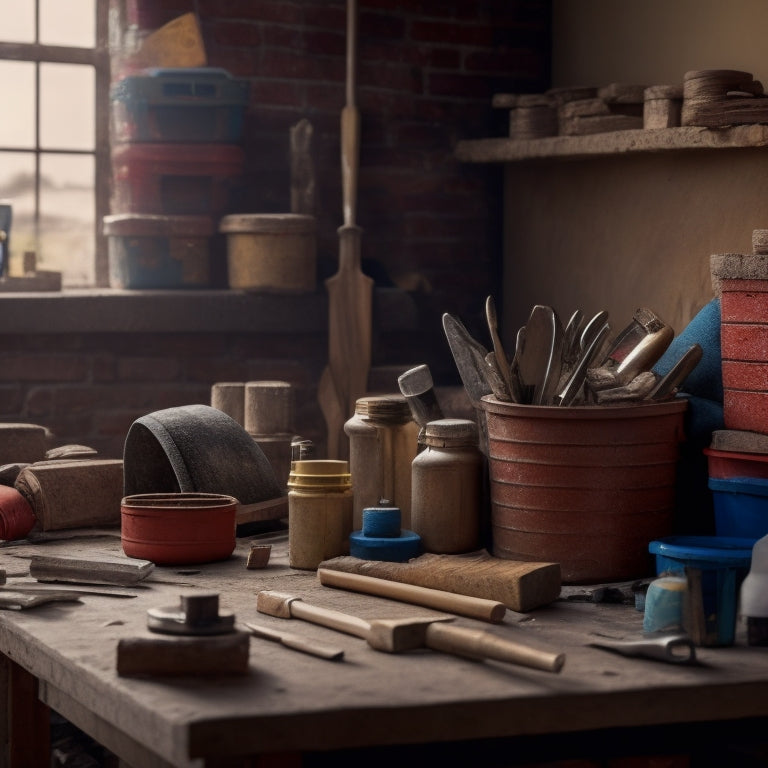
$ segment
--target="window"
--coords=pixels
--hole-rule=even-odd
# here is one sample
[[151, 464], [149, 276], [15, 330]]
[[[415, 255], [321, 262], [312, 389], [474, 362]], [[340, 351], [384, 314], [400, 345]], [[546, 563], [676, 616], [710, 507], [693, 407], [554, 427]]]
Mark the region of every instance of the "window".
[[109, 87], [109, 57], [107, 47], [107, 3], [102, 0], [0, 0], [0, 79], [4, 96], [0, 132], [0, 200], [11, 205], [9, 273], [21, 274], [24, 252], [35, 251], [38, 269], [61, 271], [65, 287], [107, 285], [105, 245], [98, 233], [102, 216], [107, 212], [109, 189], [108, 95]]

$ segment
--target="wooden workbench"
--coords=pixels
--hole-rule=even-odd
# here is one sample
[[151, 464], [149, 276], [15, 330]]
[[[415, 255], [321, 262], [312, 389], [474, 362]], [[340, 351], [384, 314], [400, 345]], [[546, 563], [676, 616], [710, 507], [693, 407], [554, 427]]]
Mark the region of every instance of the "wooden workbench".
[[[249, 540], [239, 541], [235, 554], [225, 562], [189, 568], [159, 568], [126, 599], [87, 594], [77, 602], [56, 603], [20, 611], [0, 610], [0, 650], [5, 658], [4, 671], [12, 685], [16, 708], [1, 726], [18, 754], [18, 739], [46, 726], [49, 706], [136, 768], [163, 766], [409, 764], [409, 758], [454, 760], [471, 755], [470, 764], [511, 765], [541, 757], [595, 755], [609, 744], [626, 756], [652, 750], [691, 751], [691, 739], [714, 738], [714, 725], [729, 738], [756, 738], [768, 719], [768, 649], [745, 646], [742, 632], [733, 647], [697, 649], [701, 666], [682, 666], [625, 657], [587, 646], [597, 632], [619, 638], [638, 635], [643, 617], [633, 606], [560, 601], [525, 615], [509, 612], [502, 626], [458, 618], [457, 623], [503, 635], [533, 646], [567, 654], [564, 668], [558, 675], [495, 662], [476, 662], [422, 650], [393, 656], [370, 649], [364, 641], [296, 620], [283, 620], [257, 614], [254, 597], [260, 589], [279, 589], [318, 604], [367, 618], [424, 615], [427, 609], [322, 587], [313, 573], [289, 569], [286, 539], [277, 534], [266, 570], [245, 569]], [[116, 649], [119, 638], [146, 636], [146, 609], [177, 604], [180, 594], [198, 589], [220, 593], [220, 608], [234, 611], [238, 621], [251, 621], [286, 629], [345, 649], [344, 661], [328, 662], [252, 637], [249, 674], [235, 678], [126, 679], [116, 675]], [[0, 548], [0, 567], [7, 571], [9, 586], [27, 573], [30, 553], [121, 554], [118, 532], [111, 535], [34, 544], [7, 544]]]

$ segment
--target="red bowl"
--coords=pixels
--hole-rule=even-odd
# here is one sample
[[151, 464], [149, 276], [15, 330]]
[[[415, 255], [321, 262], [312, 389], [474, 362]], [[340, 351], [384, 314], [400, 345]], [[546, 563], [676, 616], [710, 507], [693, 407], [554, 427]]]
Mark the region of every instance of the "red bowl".
[[152, 493], [127, 496], [121, 501], [121, 542], [124, 553], [130, 557], [149, 560], [159, 565], [198, 564], [226, 559], [233, 553], [235, 545], [237, 499], [227, 494], [191, 493]]

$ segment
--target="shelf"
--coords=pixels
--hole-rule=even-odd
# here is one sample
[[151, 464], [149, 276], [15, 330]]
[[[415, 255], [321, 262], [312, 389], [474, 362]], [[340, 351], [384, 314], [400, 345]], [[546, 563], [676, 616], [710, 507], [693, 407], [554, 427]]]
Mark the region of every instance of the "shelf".
[[680, 127], [660, 129], [641, 129], [601, 133], [582, 136], [558, 136], [529, 140], [515, 140], [508, 138], [495, 138], [461, 141], [456, 145], [455, 156], [462, 162], [483, 163], [501, 162], [506, 163], [551, 158], [577, 158], [677, 151], [710, 150], [763, 147], [768, 145], [768, 125], [751, 124], [719, 129], [712, 129], [701, 127]]

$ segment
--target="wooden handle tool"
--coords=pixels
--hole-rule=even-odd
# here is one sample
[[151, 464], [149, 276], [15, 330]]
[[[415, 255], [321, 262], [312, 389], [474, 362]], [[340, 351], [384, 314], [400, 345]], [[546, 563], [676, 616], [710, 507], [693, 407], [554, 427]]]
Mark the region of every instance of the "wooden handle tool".
[[279, 631], [265, 626], [246, 622], [245, 625], [254, 636], [277, 642], [288, 648], [312, 655], [327, 660], [343, 660], [344, 650], [337, 648], [305, 638], [297, 634]]
[[323, 585], [384, 597], [469, 617], [492, 623], [502, 623], [507, 608], [502, 602], [458, 594], [442, 590], [435, 589], [352, 573], [320, 568], [317, 570], [318, 578]]
[[423, 617], [389, 620], [374, 620], [370, 622], [333, 610], [307, 604], [297, 597], [289, 594], [271, 591], [262, 591], [257, 594], [257, 611], [282, 618], [300, 618], [313, 623], [363, 638], [374, 649], [390, 653], [396, 653], [423, 647], [475, 659], [491, 659], [551, 672], [560, 672], [565, 660], [565, 655], [535, 649], [482, 631], [446, 626], [443, 622], [450, 621], [452, 617]]

